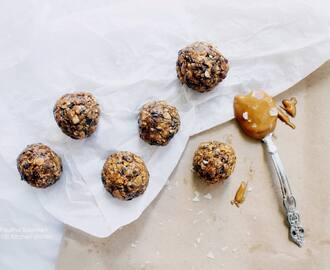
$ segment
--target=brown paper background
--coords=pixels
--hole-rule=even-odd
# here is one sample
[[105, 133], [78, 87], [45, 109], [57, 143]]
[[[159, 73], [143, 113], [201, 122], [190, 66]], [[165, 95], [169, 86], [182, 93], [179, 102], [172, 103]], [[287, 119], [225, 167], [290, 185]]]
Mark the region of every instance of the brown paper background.
[[[111, 237], [100, 239], [89, 236], [67, 226], [58, 260], [57, 270], [87, 270], [172, 269], [188, 270], [199, 269], [246, 269], [256, 270], [288, 269], [293, 270], [330, 269], [330, 135], [330, 61], [305, 79], [276, 98], [277, 102], [284, 98], [295, 96], [298, 101], [297, 117], [293, 120], [297, 126], [295, 131], [279, 122], [275, 134], [275, 141], [284, 164], [302, 217], [306, 241], [303, 248], [299, 248], [288, 240], [288, 230], [285, 224], [277, 179], [272, 177], [266, 154], [260, 142], [251, 140], [242, 134], [234, 120], [197, 135], [191, 138], [177, 167], [170, 178], [169, 183], [138, 220], [116, 232]], [[238, 158], [237, 166], [231, 178], [224, 184], [208, 186], [201, 184], [191, 171], [191, 163], [194, 151], [201, 141], [216, 140], [232, 143]], [[248, 194], [245, 202], [240, 208], [230, 205], [231, 201], [241, 180], [247, 180], [250, 165], [254, 172], [248, 185], [253, 189]], [[192, 202], [195, 190], [201, 193], [199, 202]], [[213, 196], [211, 200], [203, 198], [203, 194], [210, 192]], [[213, 253], [214, 259], [206, 257], [209, 252]]]

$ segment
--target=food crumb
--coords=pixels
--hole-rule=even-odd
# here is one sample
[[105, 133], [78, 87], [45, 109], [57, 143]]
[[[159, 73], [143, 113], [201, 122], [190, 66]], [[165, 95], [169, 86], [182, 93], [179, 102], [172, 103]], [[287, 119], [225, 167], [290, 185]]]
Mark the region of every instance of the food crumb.
[[215, 257], [212, 251], [209, 251], [207, 255], [207, 257], [211, 259], [215, 259]]
[[220, 250], [225, 251], [229, 248], [227, 246], [223, 246], [225, 247], [221, 247], [223, 248]]
[[209, 193], [205, 194], [203, 197], [206, 199], [211, 200], [212, 199], [212, 195]]
[[191, 200], [194, 202], [199, 202], [200, 200], [200, 193], [198, 191], [194, 191], [194, 198]]

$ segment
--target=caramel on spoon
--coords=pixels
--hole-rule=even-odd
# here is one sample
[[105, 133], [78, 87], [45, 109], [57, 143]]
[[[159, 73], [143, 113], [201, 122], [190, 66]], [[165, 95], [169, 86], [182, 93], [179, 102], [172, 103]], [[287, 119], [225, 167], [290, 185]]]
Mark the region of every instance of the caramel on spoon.
[[[249, 136], [256, 139], [261, 139], [263, 143], [265, 143], [267, 151], [271, 158], [280, 183], [283, 203], [285, 208], [288, 222], [290, 239], [300, 247], [304, 244], [304, 230], [300, 223], [300, 216], [296, 208], [296, 201], [291, 190], [288, 178], [285, 172], [284, 167], [281, 161], [276, 147], [272, 140], [272, 133], [276, 126], [277, 118], [283, 121], [281, 118], [282, 117], [288, 125], [292, 124], [282, 110], [278, 111], [274, 100], [264, 92], [252, 92], [245, 96], [236, 96], [234, 100], [234, 110], [235, 116], [243, 131]], [[238, 190], [233, 203], [239, 202], [244, 200], [244, 184]], [[285, 115], [288, 119], [284, 119]]]
[[275, 101], [268, 94], [263, 91], [251, 91], [247, 96], [239, 95], [234, 98], [234, 109], [235, 117], [244, 132], [250, 137], [257, 139], [261, 139], [274, 130], [276, 126], [278, 114], [278, 110]]

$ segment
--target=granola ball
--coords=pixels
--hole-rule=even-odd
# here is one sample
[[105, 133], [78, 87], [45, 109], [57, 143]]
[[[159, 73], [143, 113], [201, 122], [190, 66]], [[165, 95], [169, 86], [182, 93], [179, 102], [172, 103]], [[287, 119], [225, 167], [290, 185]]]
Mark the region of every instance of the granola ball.
[[62, 171], [62, 167], [61, 158], [50, 148], [46, 145], [40, 143], [28, 145], [18, 157], [17, 160], [17, 167], [22, 179], [32, 186], [38, 188], [45, 188], [53, 184], [60, 178]]
[[63, 96], [57, 101], [53, 110], [54, 116], [56, 121], [58, 125], [64, 133], [74, 139], [82, 139], [88, 137], [95, 132], [99, 120], [100, 110], [99, 105], [96, 100], [94, 96], [90, 93], [86, 92], [78, 92], [74, 93], [70, 93]]
[[111, 193], [113, 197], [123, 200], [130, 200], [144, 193], [148, 185], [149, 181], [149, 173], [147, 168], [144, 162], [140, 157], [133, 153], [126, 151], [121, 151], [110, 155], [107, 159], [103, 167], [102, 176], [102, 181], [106, 190]]
[[138, 120], [140, 137], [145, 141], [152, 145], [159, 145], [163, 146], [168, 144], [169, 142], [174, 136], [178, 132], [180, 125], [180, 117], [178, 112], [176, 108], [168, 104], [164, 101], [153, 101], [145, 104], [140, 111]]
[[232, 147], [224, 143], [213, 141], [209, 142], [201, 143], [199, 147], [195, 153], [193, 160], [193, 168], [195, 172], [199, 175], [201, 179], [207, 183], [211, 184], [223, 181], [231, 175], [234, 169], [236, 162], [236, 156], [234, 151]]
[[219, 83], [226, 78], [229, 68], [228, 60], [221, 54], [215, 46], [209, 43], [203, 42], [195, 42], [182, 49], [178, 53], [178, 57], [176, 65], [177, 76], [182, 83], [195, 90], [199, 92], [206, 92], [211, 90]]

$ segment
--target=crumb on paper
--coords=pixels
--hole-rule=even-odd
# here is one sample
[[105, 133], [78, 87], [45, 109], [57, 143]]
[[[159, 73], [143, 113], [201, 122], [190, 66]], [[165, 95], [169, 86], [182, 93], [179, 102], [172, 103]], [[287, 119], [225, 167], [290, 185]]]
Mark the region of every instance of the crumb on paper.
[[250, 192], [254, 189], [252, 187], [248, 187], [247, 191]]
[[215, 257], [212, 251], [209, 251], [207, 255], [207, 257], [211, 259], [215, 259]]
[[225, 246], [221, 248], [222, 251], [226, 251], [228, 248], [229, 247]]
[[194, 198], [191, 200], [194, 202], [199, 202], [200, 200], [200, 193], [198, 191], [194, 191]]
[[137, 246], [136, 243], [131, 243], [131, 247], [134, 248], [138, 247]]
[[212, 195], [209, 193], [205, 194], [203, 197], [206, 199], [211, 200], [212, 199]]
[[192, 200], [194, 202], [199, 202], [200, 201], [199, 197], [195, 196]]
[[232, 251], [233, 253], [237, 252], [238, 249], [237, 248], [233, 248]]
[[199, 236], [196, 240], [197, 243], [200, 243], [201, 242], [201, 238]]
[[253, 220], [257, 220], [257, 217], [255, 216], [254, 215]]

